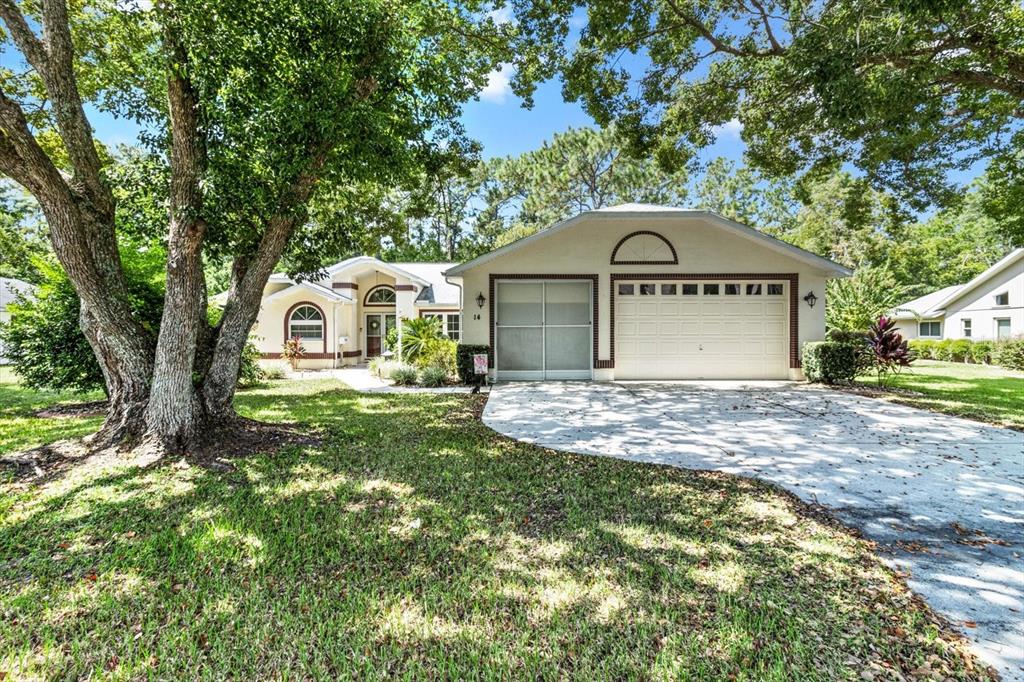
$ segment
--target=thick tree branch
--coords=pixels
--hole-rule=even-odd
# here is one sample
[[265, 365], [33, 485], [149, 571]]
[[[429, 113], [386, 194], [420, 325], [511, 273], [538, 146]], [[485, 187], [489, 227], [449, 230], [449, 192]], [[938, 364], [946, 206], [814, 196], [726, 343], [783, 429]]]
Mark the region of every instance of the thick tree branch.
[[7, 27], [17, 47], [31, 66], [41, 74], [48, 69], [48, 62], [46, 50], [42, 42], [36, 35], [28, 24], [14, 0], [0, 0], [0, 17]]

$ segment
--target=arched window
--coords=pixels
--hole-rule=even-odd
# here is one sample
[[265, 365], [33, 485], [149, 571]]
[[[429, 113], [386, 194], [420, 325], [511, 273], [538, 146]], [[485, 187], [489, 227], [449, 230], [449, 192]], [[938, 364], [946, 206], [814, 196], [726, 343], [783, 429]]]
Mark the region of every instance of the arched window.
[[312, 305], [302, 304], [293, 310], [288, 321], [288, 338], [297, 338], [309, 340], [320, 340], [324, 338], [324, 324], [323, 315], [319, 309]]
[[394, 305], [396, 301], [395, 289], [385, 285], [380, 285], [370, 290], [367, 295], [364, 301], [364, 305]]

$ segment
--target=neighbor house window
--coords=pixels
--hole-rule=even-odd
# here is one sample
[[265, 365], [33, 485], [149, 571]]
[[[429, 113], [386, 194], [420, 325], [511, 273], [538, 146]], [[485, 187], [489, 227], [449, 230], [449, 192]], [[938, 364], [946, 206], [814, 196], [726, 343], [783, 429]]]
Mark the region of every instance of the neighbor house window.
[[1008, 292], [1003, 292], [995, 295], [995, 305], [1000, 306], [1009, 306], [1009, 299]]
[[996, 339], [1008, 339], [1011, 335], [1011, 327], [1009, 318], [1005, 318], [1001, 319], [996, 319]]
[[962, 319], [962, 336], [965, 338], [971, 338], [972, 334], [972, 319]]
[[394, 305], [396, 301], [396, 294], [393, 288], [386, 286], [380, 286], [371, 290], [368, 294], [364, 303], [368, 305]]
[[317, 308], [311, 305], [300, 305], [291, 314], [288, 325], [289, 333], [289, 338], [297, 338], [311, 340], [322, 340], [324, 326], [323, 315]]
[[923, 322], [919, 323], [919, 336], [923, 338], [939, 338], [941, 335], [941, 323], [937, 321], [930, 321], [928, 322]]

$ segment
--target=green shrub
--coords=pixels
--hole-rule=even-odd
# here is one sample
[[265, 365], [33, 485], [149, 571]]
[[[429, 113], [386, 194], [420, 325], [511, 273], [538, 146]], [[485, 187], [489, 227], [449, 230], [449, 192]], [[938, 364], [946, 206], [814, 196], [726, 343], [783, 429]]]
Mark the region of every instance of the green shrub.
[[997, 364], [1008, 369], [1024, 371], [1024, 336], [1014, 338], [998, 342], [993, 350], [993, 361]]
[[803, 346], [802, 357], [803, 370], [808, 380], [812, 382], [829, 384], [846, 383], [852, 382], [857, 373], [857, 347], [853, 344], [830, 341], [808, 343]]
[[393, 375], [394, 371], [405, 366], [399, 360], [390, 360], [382, 357], [372, 358], [368, 366], [369, 371], [374, 375], [383, 380], [393, 379]]
[[456, 376], [456, 355], [457, 343], [447, 338], [440, 338], [425, 342], [415, 363], [417, 367], [422, 368], [435, 367], [443, 370], [447, 376]]
[[266, 380], [279, 380], [284, 378], [285, 374], [283, 370], [279, 367], [269, 367], [263, 370], [263, 372]]
[[943, 339], [936, 342], [935, 350], [932, 357], [937, 360], [946, 361], [951, 361], [953, 354], [952, 349], [953, 339]]
[[916, 339], [909, 341], [909, 346], [917, 358], [924, 359], [936, 359], [937, 345], [937, 341], [929, 339]]
[[407, 365], [398, 365], [391, 370], [389, 378], [397, 385], [404, 386], [410, 386], [416, 384], [418, 377], [417, 371], [414, 367]]
[[835, 329], [830, 329], [826, 335], [826, 340], [841, 343], [847, 343], [855, 345], [866, 345], [867, 341], [867, 331], [855, 331]]
[[991, 364], [994, 347], [993, 342], [983, 340], [974, 342], [971, 347], [971, 361], [978, 364]]
[[451, 375], [444, 368], [436, 366], [427, 366], [420, 371], [419, 382], [422, 386], [429, 387], [436, 387], [443, 386], [447, 384]]
[[948, 347], [948, 352], [949, 360], [953, 362], [967, 362], [971, 353], [971, 341], [964, 339], [951, 340], [951, 342]]
[[242, 350], [238, 381], [239, 387], [250, 387], [258, 385], [268, 378], [266, 371], [259, 365], [260, 352], [253, 341], [250, 338], [246, 343]]
[[473, 356], [477, 354], [487, 354], [489, 350], [489, 345], [467, 344], [459, 344], [456, 351], [456, 359], [458, 376], [461, 382], [467, 384], [480, 383], [484, 379], [474, 373]]
[[386, 359], [380, 356], [369, 359], [367, 364], [367, 368], [370, 374], [379, 378], [383, 378], [381, 372], [382, 366], [386, 361]]

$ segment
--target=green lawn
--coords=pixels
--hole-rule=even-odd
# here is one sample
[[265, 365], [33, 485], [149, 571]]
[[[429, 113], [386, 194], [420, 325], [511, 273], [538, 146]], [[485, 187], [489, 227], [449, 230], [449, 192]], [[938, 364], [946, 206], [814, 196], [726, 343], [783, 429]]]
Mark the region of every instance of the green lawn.
[[98, 400], [104, 398], [101, 392], [83, 394], [28, 390], [16, 384], [16, 378], [9, 367], [0, 365], [0, 453], [29, 448], [64, 438], [83, 436], [96, 430], [102, 422], [101, 416], [85, 419], [52, 418], [48, 419], [33, 418], [35, 413], [45, 408], [63, 403]]
[[[900, 395], [896, 398], [901, 403], [1017, 428], [1024, 429], [1024, 374], [993, 366], [923, 360], [917, 360], [894, 381], [893, 386], [918, 392], [920, 396]], [[871, 386], [878, 384], [874, 378], [865, 378], [862, 383]]]
[[[79, 464], [44, 484], [0, 480], [0, 677], [39, 679], [546, 679], [859, 680], [864, 669], [885, 680], [928, 663], [940, 678], [985, 679], [961, 644], [940, 631], [933, 617], [877, 559], [869, 546], [774, 488], [746, 479], [558, 453], [509, 441], [484, 427], [475, 416], [483, 398], [463, 395], [363, 395], [333, 382], [281, 382], [238, 396], [239, 410], [250, 417], [304, 422], [324, 434], [324, 446], [243, 458], [230, 473], [215, 472], [180, 460], [143, 467], [121, 458]], [[26, 391], [13, 417], [37, 438], [86, 432], [96, 421], [65, 419], [55, 425], [23, 414], [43, 398]]]

